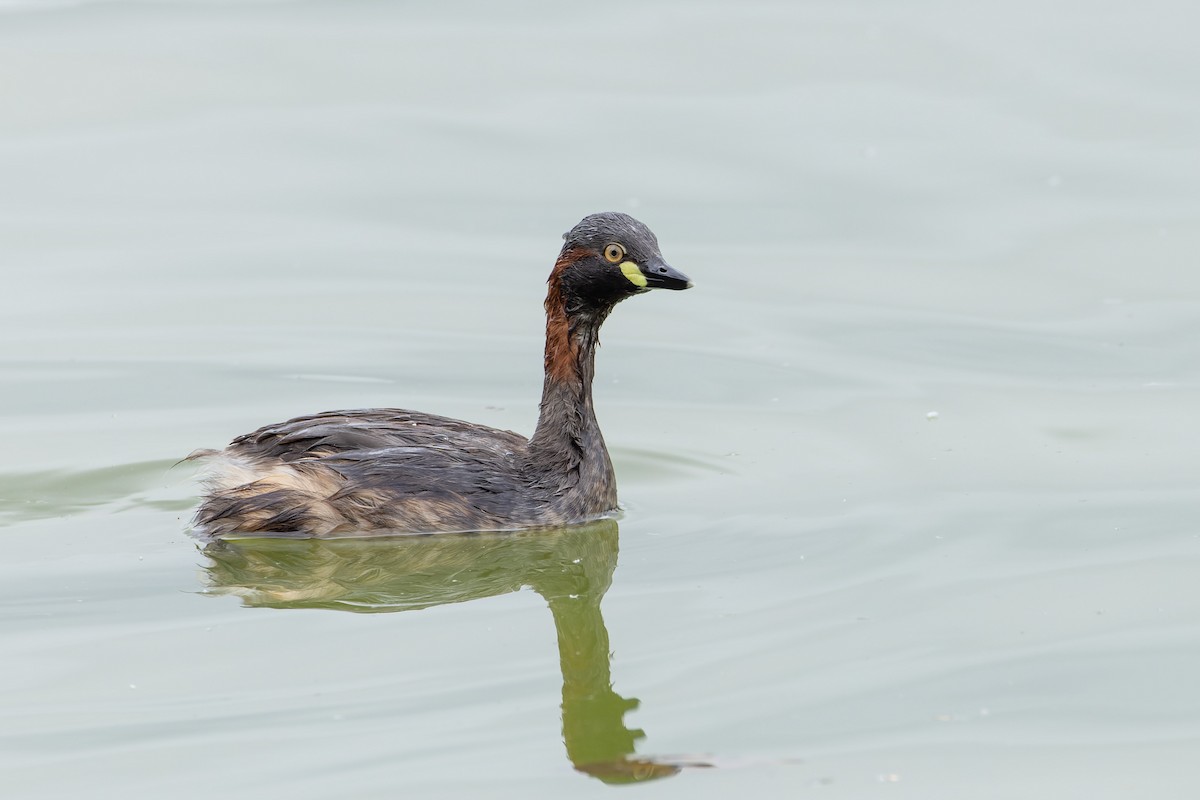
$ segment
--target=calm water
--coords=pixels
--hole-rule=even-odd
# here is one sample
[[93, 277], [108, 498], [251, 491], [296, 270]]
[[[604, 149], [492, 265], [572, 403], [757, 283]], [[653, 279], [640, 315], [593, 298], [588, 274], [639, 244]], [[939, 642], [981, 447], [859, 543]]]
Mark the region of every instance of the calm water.
[[[1193, 798], [1200, 741], [1200, 70], [1195, 3], [744, 3], [468, 4], [340, 2], [0, 2], [0, 347], [0, 788], [11, 798], [543, 798], [608, 796], [621, 781], [651, 780], [635, 792], [654, 797]], [[207, 548], [187, 533], [197, 487], [179, 457], [265, 423], [324, 409], [396, 404], [531, 432], [540, 388], [541, 293], [562, 232], [588, 211], [631, 211], [656, 229], [668, 258], [697, 281], [693, 292], [637, 297], [613, 314], [598, 363], [597, 407], [619, 472], [625, 516], [616, 523], [547, 534], [326, 542], [241, 540]]]

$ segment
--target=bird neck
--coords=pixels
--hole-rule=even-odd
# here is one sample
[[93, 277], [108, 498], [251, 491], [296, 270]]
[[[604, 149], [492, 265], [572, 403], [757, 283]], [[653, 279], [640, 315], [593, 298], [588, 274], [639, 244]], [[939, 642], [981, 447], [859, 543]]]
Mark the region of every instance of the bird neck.
[[587, 464], [592, 468], [588, 477], [611, 480], [611, 464], [595, 415], [592, 397], [595, 356], [599, 330], [608, 313], [607, 309], [569, 309], [556, 271], [551, 277], [546, 303], [547, 310], [544, 385], [537, 428], [530, 442], [531, 450], [541, 463], [548, 465], [560, 464], [568, 470]]

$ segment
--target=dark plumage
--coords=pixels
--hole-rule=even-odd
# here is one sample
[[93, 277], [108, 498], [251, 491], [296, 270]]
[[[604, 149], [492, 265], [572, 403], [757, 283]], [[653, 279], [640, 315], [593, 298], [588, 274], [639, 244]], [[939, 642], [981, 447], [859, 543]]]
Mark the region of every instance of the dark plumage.
[[207, 493], [194, 521], [203, 532], [216, 536], [237, 533], [295, 533], [320, 536], [361, 531], [429, 532], [511, 529], [569, 524], [597, 518], [618, 508], [613, 469], [594, 413], [591, 390], [599, 328], [617, 302], [651, 288], [686, 289], [691, 281], [664, 262], [655, 236], [645, 225], [623, 213], [589, 215], [564, 236], [564, 245], [548, 281], [544, 386], [537, 429], [532, 437], [428, 414], [397, 409], [374, 409], [331, 412], [301, 417], [238, 437], [222, 451], [203, 451], [192, 456], [208, 458], [215, 469], [206, 481]]

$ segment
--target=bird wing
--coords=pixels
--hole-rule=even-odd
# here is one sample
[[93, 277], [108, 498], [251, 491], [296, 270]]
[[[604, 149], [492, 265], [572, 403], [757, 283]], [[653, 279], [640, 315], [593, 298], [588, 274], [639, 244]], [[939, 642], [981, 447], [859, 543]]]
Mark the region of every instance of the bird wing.
[[462, 456], [483, 451], [493, 454], [523, 450], [528, 441], [518, 434], [441, 416], [399, 409], [363, 409], [348, 411], [335, 411], [300, 417], [285, 422], [267, 426], [234, 439], [227, 449], [230, 454], [254, 459], [275, 458], [288, 462], [350, 456], [353, 461], [387, 450], [392, 458], [408, 450], [412, 458], [403, 461], [420, 460], [419, 452], [440, 451], [442, 459], [457, 453]]

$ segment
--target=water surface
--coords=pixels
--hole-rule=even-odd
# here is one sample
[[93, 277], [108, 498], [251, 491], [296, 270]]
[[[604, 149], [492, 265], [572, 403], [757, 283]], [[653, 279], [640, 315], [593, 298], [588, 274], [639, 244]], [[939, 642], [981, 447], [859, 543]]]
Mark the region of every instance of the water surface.
[[[1189, 765], [1200, 744], [1200, 545], [1196, 410], [1200, 405], [1200, 118], [1194, 6], [1180, 2], [1070, 3], [612, 3], [596, 6], [336, 2], [122, 2], [0, 3], [0, 343], [0, 678], [0, 783], [12, 797], [284, 797], [565, 797], [631, 790], [664, 797], [1192, 797]], [[519, 536], [203, 543], [187, 531], [198, 489], [180, 457], [271, 421], [325, 409], [400, 405], [530, 433], [540, 390], [542, 290], [563, 229], [602, 208], [643, 218], [696, 289], [636, 298], [613, 313], [598, 361], [597, 409], [619, 473], [624, 518], [595, 528]]]

